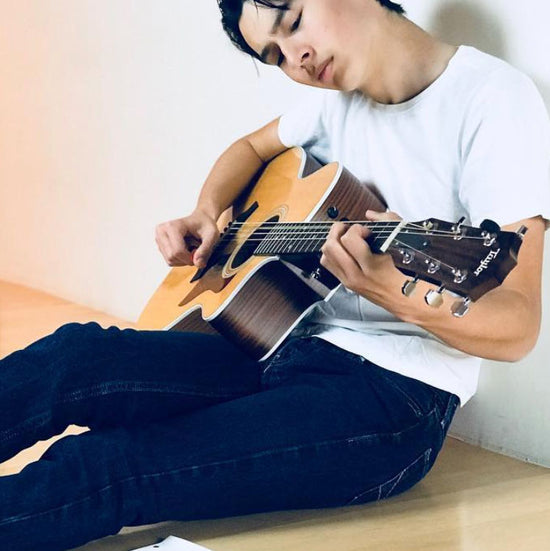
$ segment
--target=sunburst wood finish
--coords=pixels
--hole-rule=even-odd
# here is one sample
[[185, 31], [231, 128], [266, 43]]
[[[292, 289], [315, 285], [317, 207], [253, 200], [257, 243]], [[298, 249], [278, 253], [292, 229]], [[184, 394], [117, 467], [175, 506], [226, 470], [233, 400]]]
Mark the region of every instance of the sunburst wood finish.
[[251, 236], [251, 229], [276, 216], [278, 221], [325, 221], [337, 219], [363, 220], [366, 209], [384, 210], [384, 206], [377, 196], [338, 163], [322, 166], [301, 148], [292, 148], [269, 163], [257, 181], [252, 183], [235, 205], [233, 214], [235, 218], [257, 205], [235, 237], [226, 247], [225, 255], [195, 282], [191, 282], [197, 271], [194, 267], [181, 267], [173, 268], [150, 300], [138, 320], [138, 326], [143, 329], [165, 329], [219, 333], [237, 344], [255, 359], [265, 359], [273, 352], [309, 308], [316, 302], [325, 298], [339, 282], [322, 269], [321, 277], [316, 280], [310, 273], [319, 266], [313, 258], [302, 257], [291, 264], [277, 257], [265, 257], [251, 256], [235, 268], [235, 261], [243, 243]]

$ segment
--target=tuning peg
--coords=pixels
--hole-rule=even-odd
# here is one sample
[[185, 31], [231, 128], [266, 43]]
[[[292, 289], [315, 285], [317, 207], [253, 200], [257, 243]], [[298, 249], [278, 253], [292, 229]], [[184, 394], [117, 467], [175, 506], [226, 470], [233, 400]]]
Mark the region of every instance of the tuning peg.
[[471, 302], [471, 298], [465, 298], [456, 301], [452, 306], [451, 309], [453, 316], [461, 318], [469, 311], [469, 306]]
[[456, 224], [454, 224], [451, 228], [451, 230], [454, 235], [453, 234], [453, 239], [457, 240], [461, 240], [464, 237], [465, 233], [465, 228], [463, 228], [463, 224], [465, 220], [465, 217], [461, 217]]
[[518, 235], [522, 240], [528, 230], [527, 226], [521, 225], [516, 232], [517, 236]]
[[434, 308], [440, 307], [443, 302], [443, 298], [442, 294], [445, 289], [443, 285], [436, 290], [432, 289], [427, 292], [424, 298], [426, 303], [430, 306]]
[[457, 232], [459, 229], [463, 224], [465, 220], [465, 218], [463, 215], [453, 227], [452, 225], [452, 231]]
[[405, 281], [401, 289], [402, 290], [402, 294], [408, 297], [410, 297], [414, 292], [416, 288], [416, 285], [418, 281], [418, 276], [415, 276], [414, 279]]

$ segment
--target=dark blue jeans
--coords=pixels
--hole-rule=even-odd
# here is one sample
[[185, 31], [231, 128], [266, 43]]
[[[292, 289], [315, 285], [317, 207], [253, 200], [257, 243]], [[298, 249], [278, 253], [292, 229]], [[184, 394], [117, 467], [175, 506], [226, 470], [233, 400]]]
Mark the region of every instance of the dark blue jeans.
[[23, 551], [58, 551], [73, 548], [92, 540], [116, 533], [123, 527], [167, 521], [223, 517], [275, 510], [345, 506], [381, 499], [403, 492], [424, 477], [435, 461], [459, 401], [456, 396], [386, 370], [315, 337], [290, 338], [271, 359], [258, 364], [221, 338], [199, 334], [100, 327], [97, 323], [70, 324], [0, 361], [0, 463], [37, 441], [61, 433], [70, 423], [90, 427], [91, 431], [57, 440], [39, 459], [15, 475], [0, 477], [0, 540], [4, 549]]

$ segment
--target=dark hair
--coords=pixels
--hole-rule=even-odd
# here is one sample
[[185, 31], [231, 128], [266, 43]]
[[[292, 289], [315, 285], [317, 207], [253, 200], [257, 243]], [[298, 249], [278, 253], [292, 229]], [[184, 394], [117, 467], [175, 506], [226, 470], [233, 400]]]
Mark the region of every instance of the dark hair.
[[[222, 16], [222, 24], [223, 28], [235, 46], [242, 51], [250, 55], [254, 58], [259, 59], [259, 55], [247, 44], [239, 28], [239, 23], [242, 13], [243, 6], [245, 2], [252, 2], [257, 6], [261, 6], [273, 9], [283, 10], [284, 11], [289, 9], [289, 2], [286, 0], [217, 0]], [[390, 0], [377, 0], [377, 2], [389, 10], [404, 15], [405, 11], [401, 5]]]

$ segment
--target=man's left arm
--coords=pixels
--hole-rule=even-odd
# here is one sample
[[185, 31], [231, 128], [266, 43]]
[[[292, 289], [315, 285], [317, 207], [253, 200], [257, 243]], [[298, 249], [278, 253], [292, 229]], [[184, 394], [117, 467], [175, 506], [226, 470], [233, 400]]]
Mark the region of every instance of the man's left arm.
[[[373, 254], [366, 242], [368, 230], [360, 225], [335, 224], [323, 248], [322, 265], [330, 271], [349, 289], [386, 309], [402, 320], [422, 327], [453, 347], [475, 356], [502, 361], [516, 361], [522, 358], [534, 347], [540, 330], [541, 310], [541, 286], [545, 220], [539, 216], [504, 226], [503, 230], [516, 231], [523, 223], [528, 229], [518, 255], [518, 263], [500, 286], [492, 290], [471, 304], [469, 312], [461, 319], [451, 315], [450, 308], [456, 297], [444, 293], [444, 303], [438, 308], [431, 308], [424, 300], [424, 294], [434, 286], [419, 280], [415, 293], [408, 298], [400, 292], [405, 276], [394, 265], [389, 254]], [[387, 219], [387, 213], [375, 215], [379, 219]]]

